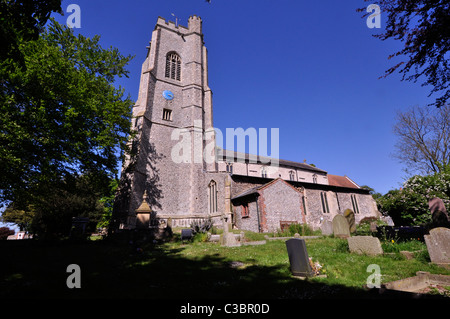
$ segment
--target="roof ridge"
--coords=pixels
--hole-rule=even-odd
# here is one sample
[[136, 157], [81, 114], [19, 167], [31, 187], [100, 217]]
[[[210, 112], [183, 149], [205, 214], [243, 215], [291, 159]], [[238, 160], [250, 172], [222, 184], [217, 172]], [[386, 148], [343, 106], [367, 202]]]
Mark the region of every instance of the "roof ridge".
[[[300, 167], [304, 168], [305, 169], [326, 173], [328, 172], [319, 168], [305, 163], [282, 159], [273, 158], [273, 157], [257, 155], [253, 154], [227, 150], [223, 149], [224, 148], [217, 147], [219, 156], [222, 156], [222, 158], [226, 158], [229, 152], [233, 152], [233, 157], [238, 158], [240, 158], [246, 160], [250, 158], [251, 157], [256, 157], [256, 161], [259, 162], [258, 161], [262, 163], [263, 164], [259, 159], [267, 159], [271, 160], [272, 159], [277, 160], [279, 164], [283, 164], [287, 166]], [[270, 161], [267, 162], [270, 163]], [[294, 165], [291, 164], [296, 164]]]

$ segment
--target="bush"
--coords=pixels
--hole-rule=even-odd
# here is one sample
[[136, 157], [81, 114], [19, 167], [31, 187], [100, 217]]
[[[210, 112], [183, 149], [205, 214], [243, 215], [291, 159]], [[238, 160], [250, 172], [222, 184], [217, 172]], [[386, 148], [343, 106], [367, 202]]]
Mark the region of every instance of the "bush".
[[370, 224], [375, 221], [377, 226], [384, 226], [388, 224], [385, 222], [375, 217], [368, 217], [361, 220], [356, 229], [356, 235], [362, 236], [367, 235], [373, 235], [372, 231], [370, 229]]
[[207, 233], [213, 226], [213, 222], [211, 218], [207, 218], [209, 219], [203, 219], [195, 220], [190, 224], [193, 234], [194, 235], [198, 233]]
[[208, 240], [208, 234], [205, 232], [199, 232], [195, 234], [192, 239], [192, 242], [207, 242]]
[[349, 250], [348, 241], [345, 239], [339, 239], [336, 241], [336, 245], [334, 250], [338, 253], [345, 253], [349, 252]]
[[412, 177], [405, 182], [402, 190], [392, 190], [376, 200], [381, 212], [391, 216], [396, 226], [401, 226], [422, 225], [431, 221], [431, 214], [428, 205], [428, 201], [434, 197], [438, 197], [442, 199], [448, 211], [450, 207], [450, 166], [447, 166], [442, 172], [426, 176], [421, 176], [417, 175]]

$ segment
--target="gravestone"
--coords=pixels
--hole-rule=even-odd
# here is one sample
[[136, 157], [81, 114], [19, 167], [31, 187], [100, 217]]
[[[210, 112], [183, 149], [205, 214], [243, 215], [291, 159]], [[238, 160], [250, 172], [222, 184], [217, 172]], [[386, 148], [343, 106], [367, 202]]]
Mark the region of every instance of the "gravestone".
[[347, 238], [350, 252], [359, 254], [376, 255], [384, 254], [382, 249], [381, 244], [378, 238], [370, 236], [355, 236]]
[[85, 237], [86, 235], [86, 226], [87, 226], [89, 222], [89, 218], [85, 217], [72, 217], [72, 225], [69, 236], [72, 239], [80, 239]]
[[325, 220], [321, 226], [322, 235], [329, 235], [333, 234], [333, 229], [332, 222], [328, 220]]
[[193, 237], [192, 230], [193, 229], [182, 229], [181, 232], [181, 240], [188, 240], [192, 238]]
[[442, 227], [450, 227], [450, 224], [448, 214], [445, 206], [441, 198], [432, 198], [428, 203], [432, 216], [432, 221], [430, 225], [430, 228]]
[[450, 264], [450, 229], [442, 227], [438, 227], [430, 230], [429, 235], [424, 236], [427, 249], [429, 253], [430, 258], [433, 263], [440, 264]]
[[431, 212], [432, 213], [436, 211], [440, 211], [446, 213], [447, 213], [446, 208], [441, 198], [434, 198], [430, 200], [429, 200], [428, 204]]
[[336, 215], [333, 219], [332, 223], [333, 233], [335, 237], [345, 238], [350, 237], [350, 233], [349, 226], [347, 220], [344, 216], [340, 215]]
[[347, 220], [349, 227], [350, 234], [351, 233], [355, 233], [356, 231], [356, 227], [355, 216], [354, 212], [350, 209], [346, 209], [344, 212], [344, 216]]
[[306, 247], [305, 240], [297, 238], [293, 238], [286, 241], [286, 245], [289, 259], [291, 272], [294, 276], [309, 277], [314, 275], [310, 265], [309, 258]]
[[395, 226], [395, 225], [392, 218], [391, 217], [386, 215], [387, 216], [381, 216], [380, 219], [386, 223], [387, 223], [388, 226]]

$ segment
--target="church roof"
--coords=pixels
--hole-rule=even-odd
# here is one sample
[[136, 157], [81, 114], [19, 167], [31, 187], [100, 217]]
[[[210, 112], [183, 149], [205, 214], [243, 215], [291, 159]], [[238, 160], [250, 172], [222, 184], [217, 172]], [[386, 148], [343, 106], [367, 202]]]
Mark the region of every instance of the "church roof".
[[360, 188], [359, 185], [358, 185], [348, 177], [346, 176], [341, 176], [328, 174], [328, 181], [329, 185], [341, 187], [354, 188], [360, 189], [358, 188]]
[[234, 151], [230, 151], [218, 148], [217, 155], [220, 160], [226, 161], [228, 154], [232, 154], [235, 160], [242, 160], [246, 162], [250, 161], [252, 159], [251, 156], [255, 157], [258, 163], [268, 163], [269, 167], [271, 163], [278, 162], [279, 166], [282, 166], [302, 169], [326, 174], [327, 172], [323, 170], [305, 163], [294, 162], [292, 161], [280, 159], [276, 159], [268, 157], [239, 152]]
[[294, 190], [298, 192], [298, 190], [293, 186], [287, 182], [280, 178], [277, 178], [265, 184], [256, 186], [246, 190], [237, 195], [230, 199], [232, 199], [233, 200], [244, 197], [249, 195], [258, 194], [260, 193], [258, 191], [270, 186], [271, 185], [279, 181], [283, 182]]

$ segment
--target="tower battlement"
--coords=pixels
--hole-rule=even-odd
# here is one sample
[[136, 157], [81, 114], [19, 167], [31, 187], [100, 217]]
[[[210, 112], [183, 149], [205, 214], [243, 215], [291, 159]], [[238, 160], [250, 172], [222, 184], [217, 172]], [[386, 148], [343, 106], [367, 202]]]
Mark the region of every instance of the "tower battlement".
[[186, 34], [194, 32], [201, 33], [202, 31], [202, 21], [200, 17], [196, 15], [193, 15], [189, 17], [188, 22], [188, 27], [182, 25], [170, 20], [166, 20], [166, 19], [162, 17], [158, 17], [155, 29], [159, 26], [172, 30], [178, 33]]

